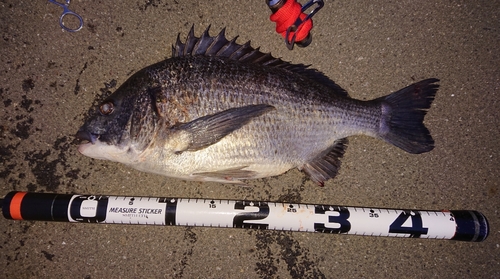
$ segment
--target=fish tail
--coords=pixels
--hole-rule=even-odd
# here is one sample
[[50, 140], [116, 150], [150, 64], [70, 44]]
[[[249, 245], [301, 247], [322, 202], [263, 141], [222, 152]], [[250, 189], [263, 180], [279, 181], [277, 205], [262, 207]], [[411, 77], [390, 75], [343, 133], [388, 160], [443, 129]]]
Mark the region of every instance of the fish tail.
[[386, 141], [410, 153], [417, 154], [431, 151], [434, 147], [434, 141], [429, 131], [425, 126], [423, 122], [426, 113], [435, 97], [439, 84], [434, 84], [440, 80], [432, 78], [420, 81], [387, 96], [377, 99], [382, 105], [382, 118], [380, 124], [379, 136]]

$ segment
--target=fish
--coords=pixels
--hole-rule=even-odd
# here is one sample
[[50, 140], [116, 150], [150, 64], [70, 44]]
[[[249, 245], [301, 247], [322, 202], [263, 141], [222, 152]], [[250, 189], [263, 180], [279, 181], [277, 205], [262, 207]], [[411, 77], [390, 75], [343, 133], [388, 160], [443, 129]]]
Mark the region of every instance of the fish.
[[185, 180], [245, 184], [245, 180], [276, 176], [294, 168], [301, 170], [314, 182], [321, 185], [338, 174], [350, 135], [365, 135], [383, 140], [409, 153], [418, 154], [431, 151], [435, 142], [423, 122], [439, 87], [439, 79], [431, 78], [420, 81], [387, 95], [368, 101], [351, 98], [345, 90], [321, 72], [307, 65], [288, 62], [252, 47], [249, 41], [243, 44], [237, 43], [237, 37], [227, 40], [224, 27], [216, 36], [210, 36], [209, 27], [197, 38], [192, 27], [185, 41], [181, 41], [179, 32], [171, 57], [137, 71], [114, 92], [92, 109], [75, 137], [81, 142], [77, 151], [88, 157], [122, 163], [138, 170]]

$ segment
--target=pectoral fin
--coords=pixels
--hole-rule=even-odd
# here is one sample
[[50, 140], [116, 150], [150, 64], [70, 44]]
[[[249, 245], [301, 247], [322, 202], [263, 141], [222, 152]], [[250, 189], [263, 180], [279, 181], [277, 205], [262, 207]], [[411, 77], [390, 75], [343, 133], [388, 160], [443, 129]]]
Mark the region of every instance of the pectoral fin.
[[204, 116], [187, 123], [182, 124], [172, 128], [182, 135], [182, 138], [186, 140], [180, 150], [176, 150], [177, 152], [190, 151], [195, 151], [209, 146], [218, 142], [227, 135], [243, 126], [256, 117], [257, 117], [274, 109], [273, 106], [265, 104], [259, 104], [230, 109], [210, 115]]

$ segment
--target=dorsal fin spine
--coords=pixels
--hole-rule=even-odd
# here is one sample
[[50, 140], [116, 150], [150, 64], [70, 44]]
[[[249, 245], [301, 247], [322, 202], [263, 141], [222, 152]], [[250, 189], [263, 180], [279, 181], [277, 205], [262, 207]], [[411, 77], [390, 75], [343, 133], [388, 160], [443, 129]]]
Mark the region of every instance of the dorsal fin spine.
[[316, 70], [308, 68], [308, 65], [300, 64], [293, 64], [274, 57], [269, 53], [262, 53], [259, 48], [252, 48], [249, 41], [243, 44], [236, 43], [238, 35], [229, 41], [225, 35], [225, 28], [221, 30], [217, 36], [211, 37], [209, 34], [210, 25], [199, 38], [194, 35], [194, 24], [187, 35], [185, 43], [180, 42], [180, 33], [174, 46], [172, 46], [172, 56], [177, 57], [203, 55], [201, 56], [209, 56], [222, 57], [243, 63], [283, 69], [298, 74], [327, 86], [335, 88], [336, 93], [347, 97], [347, 92], [341, 88], [320, 72]]

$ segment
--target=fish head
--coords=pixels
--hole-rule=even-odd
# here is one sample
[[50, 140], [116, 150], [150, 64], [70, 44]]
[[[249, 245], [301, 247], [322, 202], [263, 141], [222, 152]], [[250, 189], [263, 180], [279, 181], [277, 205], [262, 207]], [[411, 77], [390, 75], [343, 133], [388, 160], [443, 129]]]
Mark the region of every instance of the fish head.
[[112, 94], [103, 101], [92, 110], [89, 117], [77, 132], [76, 137], [82, 141], [78, 148], [80, 153], [91, 158], [109, 160], [129, 164], [136, 159], [133, 158], [148, 145], [150, 138], [144, 134], [154, 130], [154, 118], [147, 116], [151, 114], [151, 99], [148, 88], [149, 80], [144, 72], [139, 72], [130, 78]]

